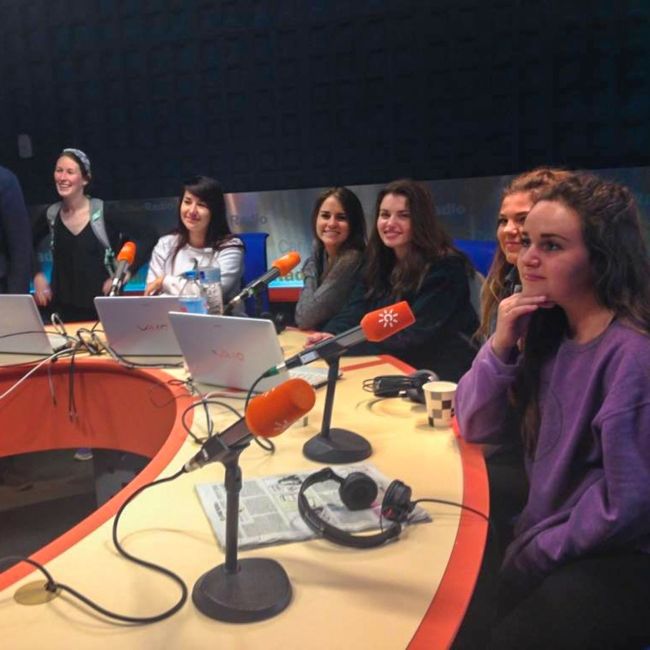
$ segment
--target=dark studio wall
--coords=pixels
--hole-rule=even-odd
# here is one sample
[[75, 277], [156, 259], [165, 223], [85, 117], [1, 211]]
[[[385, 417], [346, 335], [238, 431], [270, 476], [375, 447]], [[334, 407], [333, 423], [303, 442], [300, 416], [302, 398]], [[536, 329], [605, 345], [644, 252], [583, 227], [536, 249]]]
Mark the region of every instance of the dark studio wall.
[[[56, 155], [65, 145], [86, 149], [95, 167], [94, 193], [110, 200], [174, 195], [180, 179], [198, 170], [219, 177], [229, 192], [382, 182], [403, 175], [428, 179], [507, 174], [545, 163], [592, 168], [650, 165], [650, 1], [630, 0], [399, 0], [278, 0], [0, 0], [0, 83], [0, 162], [18, 173], [30, 204], [53, 199], [51, 176]], [[34, 157], [20, 159], [16, 142], [18, 133], [30, 135]]]

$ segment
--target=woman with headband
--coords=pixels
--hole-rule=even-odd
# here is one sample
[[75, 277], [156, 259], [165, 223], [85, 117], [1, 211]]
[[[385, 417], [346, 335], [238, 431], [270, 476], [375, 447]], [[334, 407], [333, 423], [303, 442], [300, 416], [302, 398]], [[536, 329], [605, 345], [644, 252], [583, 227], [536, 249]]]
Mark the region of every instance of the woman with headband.
[[[40, 307], [48, 307], [65, 321], [88, 321], [97, 319], [93, 297], [110, 292], [115, 254], [128, 237], [117, 229], [106, 213], [103, 202], [86, 194], [86, 189], [92, 178], [90, 161], [84, 151], [66, 147], [58, 157], [54, 172], [54, 180], [57, 192], [61, 200], [48, 208], [37, 221], [34, 227], [34, 241], [37, 245], [49, 232], [52, 249], [52, 272], [50, 283], [36, 261], [37, 271], [34, 278], [35, 300]], [[137, 249], [136, 262], [132, 268], [137, 268], [148, 252], [141, 244]]]

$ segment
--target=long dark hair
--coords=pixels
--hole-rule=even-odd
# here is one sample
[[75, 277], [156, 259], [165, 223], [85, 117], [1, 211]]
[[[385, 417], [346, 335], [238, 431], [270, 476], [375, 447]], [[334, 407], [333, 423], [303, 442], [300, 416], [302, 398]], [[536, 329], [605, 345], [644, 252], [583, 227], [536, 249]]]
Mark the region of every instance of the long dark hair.
[[[505, 255], [498, 245], [481, 294], [481, 323], [475, 335], [480, 339], [485, 339], [490, 335], [499, 302], [506, 296], [506, 279], [513, 266], [507, 262]], [[506, 197], [518, 193], [529, 193], [534, 203], [540, 194], [555, 183], [568, 177], [570, 173], [561, 169], [546, 167], [541, 167], [523, 173], [513, 178], [503, 190], [501, 197], [501, 204]]]
[[363, 251], [366, 246], [366, 226], [363, 208], [356, 194], [346, 187], [332, 187], [322, 192], [315, 201], [311, 217], [312, 229], [314, 240], [314, 255], [316, 260], [319, 277], [330, 269], [325, 269], [325, 249], [323, 243], [317, 236], [316, 225], [318, 215], [322, 205], [327, 198], [334, 197], [340, 202], [349, 224], [349, 234], [346, 240], [342, 243], [338, 252], [339, 254], [347, 250], [356, 250]]
[[[408, 293], [417, 291], [431, 264], [435, 261], [449, 255], [457, 255], [464, 260], [469, 274], [473, 274], [473, 269], [468, 259], [454, 245], [450, 236], [439, 221], [432, 196], [428, 188], [423, 184], [410, 179], [400, 179], [387, 184], [379, 193], [376, 201], [374, 226], [369, 239], [364, 277], [367, 288], [366, 297], [388, 296], [398, 299]], [[407, 200], [411, 221], [410, 253], [398, 264], [394, 251], [383, 244], [376, 227], [382, 200], [389, 194], [404, 196]]]
[[[650, 334], [650, 262], [641, 227], [637, 204], [628, 188], [585, 173], [574, 173], [541, 193], [537, 200], [560, 201], [580, 216], [584, 242], [588, 251], [596, 297], [600, 305], [612, 311], [615, 318], [646, 334]], [[513, 391], [514, 404], [520, 423], [525, 449], [532, 458], [536, 446], [540, 419], [538, 397], [541, 369], [544, 363], [557, 349], [568, 330], [568, 322], [564, 311], [559, 306], [549, 310], [538, 310], [532, 317], [524, 345], [524, 361]]]
[[234, 238], [231, 232], [227, 221], [224, 195], [222, 187], [218, 181], [210, 177], [198, 175], [189, 179], [183, 184], [179, 199], [178, 221], [175, 231], [179, 236], [178, 241], [172, 256], [172, 261], [181, 249], [189, 243], [189, 233], [181, 218], [180, 213], [181, 202], [186, 191], [194, 195], [205, 202], [210, 212], [210, 218], [204, 244], [205, 247], [210, 247], [215, 251], [228, 246], [241, 246], [241, 244], [230, 241]]

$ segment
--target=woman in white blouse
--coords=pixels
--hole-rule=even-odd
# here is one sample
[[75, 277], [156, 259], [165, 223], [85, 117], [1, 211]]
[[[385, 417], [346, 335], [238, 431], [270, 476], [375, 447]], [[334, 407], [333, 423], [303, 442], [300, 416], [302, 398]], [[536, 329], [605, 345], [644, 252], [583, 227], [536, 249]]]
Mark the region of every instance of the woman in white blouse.
[[196, 267], [206, 267], [218, 265], [221, 271], [221, 283], [225, 304], [237, 294], [241, 287], [244, 246], [241, 240], [231, 234], [227, 221], [223, 191], [217, 180], [204, 176], [196, 176], [184, 185], [179, 204], [179, 220], [175, 231], [160, 238], [153, 251], [149, 265], [145, 295], [178, 295], [185, 281], [182, 274]]

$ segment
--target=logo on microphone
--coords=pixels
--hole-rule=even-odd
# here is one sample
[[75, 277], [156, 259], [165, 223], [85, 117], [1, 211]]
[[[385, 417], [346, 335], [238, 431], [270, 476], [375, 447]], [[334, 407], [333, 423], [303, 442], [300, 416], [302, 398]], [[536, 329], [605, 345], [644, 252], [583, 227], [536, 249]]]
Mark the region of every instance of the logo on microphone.
[[274, 434], [278, 434], [284, 432], [292, 423], [292, 421], [285, 418], [284, 419], [274, 420], [272, 430]]
[[391, 307], [383, 309], [380, 313], [378, 319], [379, 324], [386, 328], [392, 328], [397, 326], [399, 322], [399, 317], [397, 312]]

